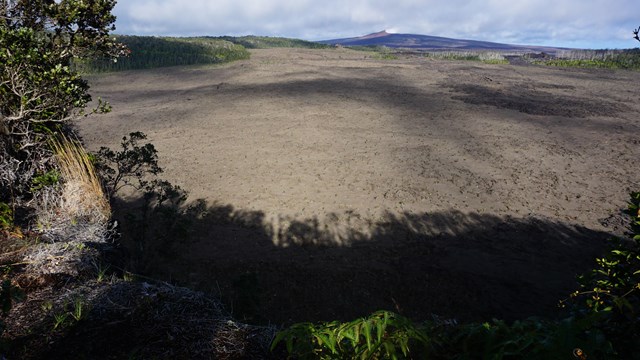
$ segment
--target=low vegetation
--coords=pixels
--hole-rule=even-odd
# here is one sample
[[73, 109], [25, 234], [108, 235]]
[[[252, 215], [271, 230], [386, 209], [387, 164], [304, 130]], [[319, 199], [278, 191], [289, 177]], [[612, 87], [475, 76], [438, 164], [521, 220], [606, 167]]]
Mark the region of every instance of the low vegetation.
[[367, 46], [359, 45], [354, 46], [347, 46], [348, 49], [359, 51], [367, 52], [371, 54], [370, 57], [371, 58], [379, 60], [395, 60], [399, 58], [396, 52], [390, 48], [386, 46], [374, 45], [365, 45]]
[[[408, 52], [411, 56], [417, 54], [426, 58], [440, 60], [469, 61], [476, 61], [491, 64], [507, 64], [509, 63], [504, 54], [496, 51], [418, 51], [412, 50]], [[371, 45], [363, 46], [360, 45], [356, 46], [348, 46], [348, 48], [353, 50], [369, 52], [373, 53], [372, 58], [389, 60], [398, 59], [398, 54], [407, 53], [408, 50], [398, 49], [392, 49], [386, 46], [376, 45]]]
[[379, 311], [368, 317], [345, 323], [335, 322], [318, 324], [304, 323], [295, 324], [278, 334], [274, 340], [271, 347], [272, 351], [283, 343], [288, 354], [300, 359], [387, 359], [412, 356], [425, 355], [430, 342], [426, 331], [416, 326], [408, 319], [396, 314], [386, 311]]
[[509, 63], [502, 53], [489, 51], [431, 51], [425, 53], [424, 56], [428, 58], [435, 59], [453, 60], [476, 61], [492, 64], [507, 64]]
[[476, 61], [491, 64], [507, 64], [510, 62], [505, 58], [505, 54], [495, 51], [421, 51], [397, 49], [392, 49], [386, 46], [374, 45], [367, 46], [348, 46], [348, 48], [353, 50], [371, 52], [374, 59], [393, 60], [398, 59], [398, 55], [403, 54], [418, 55], [429, 59], [440, 60], [467, 61]]
[[533, 63], [542, 65], [562, 67], [600, 68], [615, 69], [640, 70], [640, 48], [635, 49], [619, 50], [576, 50], [560, 51], [555, 58], [540, 60], [534, 60]]

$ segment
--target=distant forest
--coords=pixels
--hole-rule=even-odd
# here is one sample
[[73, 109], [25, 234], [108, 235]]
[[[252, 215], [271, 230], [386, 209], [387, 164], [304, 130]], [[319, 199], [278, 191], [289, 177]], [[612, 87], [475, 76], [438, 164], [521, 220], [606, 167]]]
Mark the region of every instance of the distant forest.
[[116, 36], [117, 40], [126, 45], [130, 52], [128, 57], [119, 58], [115, 61], [108, 59], [101, 59], [86, 61], [75, 60], [73, 66], [82, 73], [97, 73], [185, 65], [222, 63], [250, 58], [250, 52], [246, 49], [258, 49], [278, 47], [315, 48], [328, 48], [332, 46], [303, 40], [283, 38], [254, 36], [233, 37], [229, 36], [217, 37], [190, 37], [186, 38], [170, 37], [135, 36]]
[[249, 58], [250, 54], [243, 46], [219, 39], [198, 37], [199, 38], [183, 38], [136, 36], [117, 36], [117, 40], [126, 45], [130, 52], [129, 56], [120, 58], [115, 61], [108, 59], [100, 59], [88, 61], [74, 61], [74, 67], [82, 73], [89, 73], [119, 71], [139, 69], [146, 69], [171, 66], [184, 65], [221, 63]]
[[239, 37], [224, 36], [216, 38], [218, 39], [225, 40], [245, 47], [249, 49], [259, 49], [283, 47], [292, 48], [307, 48], [316, 49], [333, 48], [333, 46], [304, 40], [287, 38], [277, 37], [255, 36], [245, 36]]

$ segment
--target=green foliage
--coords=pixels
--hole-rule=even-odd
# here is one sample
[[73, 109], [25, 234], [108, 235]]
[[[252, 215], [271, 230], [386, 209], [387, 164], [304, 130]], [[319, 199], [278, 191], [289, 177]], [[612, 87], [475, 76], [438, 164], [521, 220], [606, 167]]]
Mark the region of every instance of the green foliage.
[[[78, 297], [73, 300], [72, 304], [65, 302], [62, 310], [53, 314], [53, 330], [57, 330], [69, 326], [71, 326], [84, 319], [89, 315], [90, 307], [82, 298]], [[51, 303], [47, 304], [43, 304], [43, 310], [48, 311], [52, 309], [53, 305]]]
[[433, 326], [428, 329], [433, 341], [433, 350], [430, 357], [438, 359], [476, 359], [491, 360], [514, 359], [569, 359], [576, 348], [594, 358], [606, 358], [612, 354], [611, 347], [601, 332], [591, 331], [589, 322], [569, 318], [559, 321], [532, 318], [508, 324], [499, 320], [483, 323], [475, 323], [452, 326]]
[[2, 9], [5, 15], [0, 23], [0, 59], [0, 96], [3, 115], [8, 115], [3, 121], [11, 134], [16, 122], [25, 121], [42, 124], [48, 121], [57, 122], [68, 118], [74, 109], [84, 107], [91, 99], [87, 92], [89, 86], [80, 76], [72, 71], [69, 66], [72, 58], [84, 58], [99, 55], [118, 56], [123, 50], [121, 46], [108, 37], [108, 32], [113, 29], [115, 18], [110, 12], [116, 1], [101, 0], [89, 2], [76, 0], [50, 1], [22, 1], [3, 2]]
[[250, 54], [242, 45], [238, 45], [231, 42], [213, 38], [204, 37], [182, 38], [141, 36], [117, 36], [116, 39], [128, 47], [128, 56], [115, 60], [109, 58], [84, 60], [80, 59], [74, 59], [74, 67], [84, 73], [90, 73], [144, 69], [183, 65], [206, 64], [213, 64], [222, 63], [250, 58]]
[[611, 69], [617, 69], [640, 70], [640, 49], [628, 49], [630, 50], [611, 51], [607, 50], [599, 51], [569, 53], [560, 58], [537, 61], [533, 63], [544, 65], [560, 67], [604, 68]]
[[[508, 64], [509, 62], [503, 55], [503, 54], [497, 51], [487, 51], [483, 50], [479, 51], [468, 50], [466, 51], [429, 51], [422, 53], [425, 58], [440, 60], [465, 61], [476, 61], [491, 64]], [[386, 46], [374, 45], [367, 45], [365, 46], [349, 46], [349, 48], [353, 50], [373, 52], [374, 53], [373, 58], [378, 59], [396, 59], [398, 58], [396, 54]]]
[[54, 319], [53, 330], [64, 327], [69, 316], [69, 312], [64, 312], [60, 313], [54, 314]]
[[146, 135], [141, 132], [131, 132], [128, 137], [124, 136], [121, 143], [122, 150], [117, 152], [105, 147], [101, 147], [99, 151], [95, 156], [97, 169], [101, 172], [102, 177], [111, 193], [115, 194], [123, 187], [130, 186], [138, 190], [143, 190], [151, 185], [147, 175], [157, 175], [163, 171], [158, 164], [158, 158], [157, 151], [152, 143], [140, 144], [140, 142], [147, 139]]
[[589, 319], [594, 323], [594, 327], [602, 331], [613, 344], [617, 352], [624, 357], [629, 357], [634, 354], [640, 355], [640, 326], [640, 192], [632, 192], [626, 213], [630, 218], [630, 239], [626, 240], [618, 239], [611, 240], [611, 250], [602, 257], [597, 259], [595, 268], [579, 278], [581, 289], [571, 295], [573, 302], [573, 311], [576, 317]]
[[3, 229], [7, 229], [12, 227], [13, 225], [14, 218], [13, 217], [13, 212], [11, 208], [8, 204], [1, 202], [0, 203], [0, 230]]
[[381, 45], [355, 45], [351, 46], [346, 47], [352, 50], [370, 52], [379, 52], [388, 51], [388, 47]]
[[332, 46], [315, 42], [297, 39], [277, 37], [255, 36], [244, 36], [240, 37], [224, 36], [218, 38], [220, 39], [244, 46], [245, 48], [252, 49], [279, 48], [279, 47], [294, 48], [325, 49], [332, 48]]
[[52, 169], [47, 172], [43, 174], [37, 176], [32, 179], [32, 183], [31, 192], [34, 192], [40, 190], [45, 187], [53, 186], [59, 183], [60, 179], [60, 172], [56, 169]]
[[508, 62], [501, 53], [489, 51], [433, 51], [424, 53], [425, 57], [433, 59], [463, 61], [477, 61], [489, 64], [508, 64]]
[[305, 323], [294, 324], [289, 328], [277, 334], [271, 346], [272, 351], [283, 342], [288, 355], [301, 359], [405, 359], [417, 354], [425, 354], [430, 344], [429, 337], [409, 320], [399, 315], [385, 311], [378, 311], [370, 316], [346, 323], [332, 322], [319, 324]]
[[353, 50], [369, 52], [373, 53], [371, 57], [375, 59], [382, 60], [397, 60], [398, 56], [387, 46], [373, 45], [359, 45], [357, 46], [348, 46], [348, 48]]
[[388, 51], [379, 51], [381, 52], [376, 52], [373, 57], [374, 59], [385, 60], [397, 60], [398, 58], [398, 56]]
[[462, 53], [448, 52], [446, 53], [426, 53], [424, 57], [431, 58], [449, 60], [475, 61], [480, 61], [480, 56], [476, 54], [466, 53]]
[[417, 326], [405, 318], [387, 311], [379, 311], [366, 318], [362, 318], [348, 323], [332, 322], [319, 324], [303, 323], [295, 324], [276, 335], [271, 347], [272, 351], [283, 348], [291, 358], [300, 359], [451, 359], [479, 359], [488, 360], [521, 359], [559, 360], [572, 358], [572, 354], [577, 351], [599, 359], [613, 358], [613, 350], [602, 332], [593, 329], [590, 322], [573, 318], [556, 321], [532, 318], [508, 324], [503, 321], [495, 320], [491, 322], [466, 324], [429, 322]]
[[96, 281], [98, 282], [102, 282], [106, 280], [110, 266], [109, 264], [104, 264], [100, 262], [93, 263], [93, 264], [96, 271]]
[[[0, 84], [3, 112], [26, 118], [37, 123], [42, 123], [48, 120], [55, 121], [66, 118], [74, 107], [83, 107], [90, 99], [87, 93], [88, 87], [85, 81], [71, 71], [67, 65], [68, 58], [58, 53], [58, 49], [50, 44], [54, 40], [31, 28], [21, 28], [16, 30], [0, 26], [0, 47], [6, 51], [0, 51], [0, 66], [8, 80], [14, 69], [20, 72], [20, 78], [11, 83], [7, 81]], [[37, 92], [42, 97], [30, 97], [29, 90]], [[23, 65], [28, 71], [19, 69]]]
[[88, 313], [88, 308], [85, 303], [81, 298], [76, 298], [73, 303], [73, 307], [69, 312], [69, 313], [75, 321], [79, 321], [87, 317]]
[[489, 59], [485, 60], [479, 60], [482, 61], [483, 63], [490, 64], [509, 64], [509, 61], [505, 59], [500, 60], [498, 59]]

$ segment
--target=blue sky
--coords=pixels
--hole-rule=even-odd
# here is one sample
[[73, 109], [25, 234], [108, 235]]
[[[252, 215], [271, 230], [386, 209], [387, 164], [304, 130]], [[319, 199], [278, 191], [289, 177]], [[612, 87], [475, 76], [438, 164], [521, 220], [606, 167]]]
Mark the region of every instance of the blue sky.
[[230, 35], [257, 35], [290, 37], [311, 40], [319, 40], [358, 36], [383, 30], [391, 32], [419, 34], [527, 45], [540, 45], [585, 48], [631, 48], [640, 46], [639, 42], [632, 39], [632, 31], [640, 25], [640, 13], [637, 0], [502, 0], [476, 1], [454, 0], [441, 1], [431, 0], [209, 0], [119, 0], [114, 11], [118, 18], [116, 25], [118, 34], [167, 36]]

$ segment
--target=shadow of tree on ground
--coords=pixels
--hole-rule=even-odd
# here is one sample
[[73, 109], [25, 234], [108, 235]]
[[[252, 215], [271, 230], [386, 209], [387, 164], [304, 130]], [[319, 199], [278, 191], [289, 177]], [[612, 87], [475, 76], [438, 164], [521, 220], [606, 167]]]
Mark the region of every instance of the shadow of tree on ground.
[[[301, 321], [348, 320], [382, 309], [393, 310], [416, 320], [429, 319], [434, 315], [466, 321], [487, 320], [494, 318], [510, 320], [532, 316], [556, 316], [560, 314], [557, 303], [576, 288], [575, 276], [589, 269], [601, 253], [610, 234], [545, 218], [519, 218], [453, 211], [426, 213], [387, 213], [376, 221], [364, 219], [354, 212], [328, 214], [323, 218], [294, 219], [283, 217], [269, 221], [263, 212], [237, 209], [230, 205], [210, 204], [198, 200], [190, 211], [171, 219], [177, 224], [187, 225], [189, 231], [174, 233], [161, 225], [166, 219], [149, 219], [145, 272], [156, 277], [216, 294], [239, 320], [257, 323], [288, 324]], [[123, 242], [131, 241], [131, 229], [140, 229], [123, 219]]]

